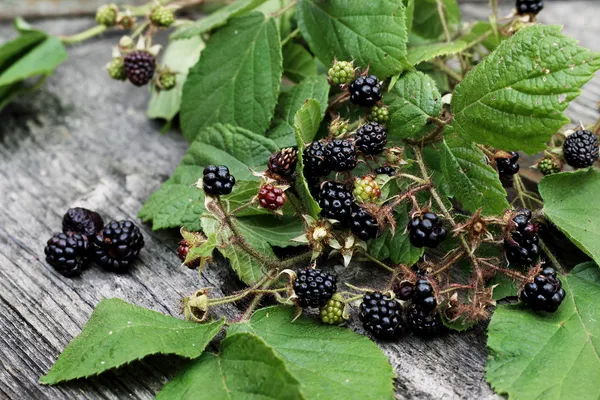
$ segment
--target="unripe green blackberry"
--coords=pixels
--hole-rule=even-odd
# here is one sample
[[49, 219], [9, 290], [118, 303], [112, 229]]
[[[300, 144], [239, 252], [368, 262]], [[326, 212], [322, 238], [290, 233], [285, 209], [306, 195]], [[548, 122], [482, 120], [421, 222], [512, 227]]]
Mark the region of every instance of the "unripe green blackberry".
[[169, 71], [165, 71], [165, 72], [160, 73], [158, 80], [158, 85], [161, 90], [163, 90], [167, 91], [173, 89], [176, 85], [177, 81], [175, 73]]
[[127, 79], [127, 74], [124, 65], [124, 61], [122, 57], [114, 57], [107, 66], [107, 70], [111, 78], [116, 80], [120, 80], [122, 81]]
[[329, 127], [329, 131], [333, 137], [338, 137], [346, 134], [350, 129], [350, 128], [349, 124], [347, 120], [344, 120], [338, 117], [332, 121]]
[[328, 72], [328, 79], [331, 85], [339, 85], [350, 84], [354, 80], [355, 74], [355, 70], [352, 62], [342, 61], [335, 61], [332, 67]]
[[173, 10], [167, 7], [161, 6], [159, 5], [152, 9], [150, 16], [150, 20], [155, 26], [164, 27], [168, 27], [174, 23], [175, 19]]
[[389, 111], [387, 107], [385, 106], [373, 106], [369, 113], [366, 116], [367, 120], [371, 122], [376, 122], [380, 124], [384, 124], [388, 122], [389, 120]]
[[96, 14], [96, 22], [101, 25], [106, 25], [104, 26], [111, 27], [117, 24], [118, 7], [114, 4], [107, 4], [98, 8]]
[[364, 176], [366, 177], [358, 178], [355, 180], [353, 193], [356, 199], [357, 200], [362, 202], [373, 203], [377, 202], [381, 195], [381, 191], [379, 185], [375, 179], [371, 176]]
[[345, 319], [343, 313], [345, 305], [340, 295], [336, 294], [321, 308], [319, 313], [321, 320], [323, 323], [331, 325], [338, 325], [344, 323]]
[[540, 172], [544, 175], [549, 175], [561, 172], [562, 171], [562, 167], [558, 161], [551, 157], [546, 157], [538, 162], [537, 166]]

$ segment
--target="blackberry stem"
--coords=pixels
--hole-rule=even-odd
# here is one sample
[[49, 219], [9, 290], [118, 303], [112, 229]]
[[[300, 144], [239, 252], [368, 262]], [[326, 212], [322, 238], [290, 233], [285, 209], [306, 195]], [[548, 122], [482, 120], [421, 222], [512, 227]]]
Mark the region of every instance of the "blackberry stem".
[[61, 36], [60, 39], [64, 44], [75, 44], [86, 40], [101, 34], [106, 31], [108, 27], [104, 25], [97, 25], [87, 30], [71, 36]]
[[376, 258], [372, 256], [366, 252], [363, 252], [363, 254], [366, 258], [375, 263], [381, 267], [389, 271], [390, 272], [395, 272], [395, 270]]
[[543, 240], [539, 237], [539, 245], [542, 250], [546, 255], [550, 261], [550, 263], [554, 265], [554, 267], [562, 273], [564, 273], [564, 270], [561, 264], [556, 257], [550, 250]]

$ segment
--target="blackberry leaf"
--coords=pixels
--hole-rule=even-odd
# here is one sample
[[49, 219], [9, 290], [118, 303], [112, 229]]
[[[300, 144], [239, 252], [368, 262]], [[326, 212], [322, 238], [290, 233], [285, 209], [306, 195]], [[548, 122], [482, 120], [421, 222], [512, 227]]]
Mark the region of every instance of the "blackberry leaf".
[[548, 26], [536, 25], [521, 30], [511, 38], [503, 42], [490, 55], [474, 68], [456, 88], [452, 99], [453, 123], [456, 132], [465, 139], [499, 148], [520, 149], [530, 154], [544, 149], [549, 137], [570, 120], [562, 113], [572, 101], [581, 93], [580, 88], [593, 77], [595, 71], [600, 69], [600, 53], [594, 53], [577, 46], [577, 41], [562, 35], [560, 26]]
[[456, 0], [416, 0], [414, 10], [412, 18], [412, 32], [426, 39], [437, 39], [441, 37], [443, 33], [443, 27], [438, 8], [438, 3], [442, 3], [446, 20], [451, 29], [460, 24], [461, 20], [461, 14]]
[[283, 62], [284, 74], [294, 82], [299, 83], [308, 78], [315, 77], [317, 74], [317, 65], [315, 60], [308, 50], [307, 50], [302, 46], [298, 44], [289, 42], [282, 49], [283, 57]]
[[437, 57], [456, 54], [467, 48], [468, 43], [462, 40], [457, 40], [449, 43], [437, 43], [409, 48], [407, 56], [408, 60], [411, 65], [417, 65], [423, 62], [431, 60]]

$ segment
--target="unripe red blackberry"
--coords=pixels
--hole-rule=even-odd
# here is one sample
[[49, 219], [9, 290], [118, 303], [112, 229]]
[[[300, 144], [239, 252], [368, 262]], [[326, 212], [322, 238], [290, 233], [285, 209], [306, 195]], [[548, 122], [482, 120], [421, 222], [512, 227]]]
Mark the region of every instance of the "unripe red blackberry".
[[259, 190], [258, 195], [258, 200], [261, 207], [266, 208], [272, 210], [276, 210], [280, 208], [285, 204], [286, 200], [286, 196], [283, 190], [270, 184], [267, 184], [262, 186]]
[[156, 68], [156, 60], [154, 55], [147, 51], [141, 50], [134, 51], [126, 55], [124, 59], [124, 65], [129, 81], [136, 86], [143, 86], [149, 83], [153, 78]]
[[177, 248], [177, 253], [179, 258], [184, 264], [186, 266], [191, 269], [195, 269], [196, 268], [200, 265], [201, 259], [199, 258], [190, 262], [186, 263], [185, 262], [185, 261], [190, 250], [190, 247], [186, 240], [184, 239], [179, 242], [178, 250]]
[[355, 179], [353, 194], [356, 200], [360, 202], [375, 203], [378, 201], [381, 196], [381, 190], [379, 185], [377, 181], [372, 176], [368, 175], [367, 176], [360, 178]]

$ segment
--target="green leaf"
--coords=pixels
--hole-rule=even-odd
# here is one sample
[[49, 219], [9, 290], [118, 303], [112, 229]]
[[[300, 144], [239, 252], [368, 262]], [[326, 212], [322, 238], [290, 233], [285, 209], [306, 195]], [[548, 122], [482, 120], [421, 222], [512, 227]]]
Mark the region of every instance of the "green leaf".
[[578, 265], [569, 275], [560, 278], [567, 296], [556, 313], [550, 314], [538, 314], [519, 305], [499, 306], [494, 313], [488, 329], [488, 341], [489, 355], [486, 368], [486, 378], [498, 393], [508, 395], [509, 399], [597, 399], [599, 394], [598, 381], [600, 374], [600, 310], [597, 303], [600, 296], [600, 270], [592, 263]]
[[443, 33], [443, 27], [438, 7], [438, 3], [442, 3], [445, 18], [448, 24], [449, 28], [459, 25], [461, 20], [461, 14], [456, 0], [418, 0], [418, 7], [414, 8], [412, 27], [412, 31], [422, 37], [428, 39], [438, 39]]
[[348, 0], [301, 0], [298, 6], [297, 15], [300, 31], [309, 44], [311, 49], [325, 65], [330, 65], [336, 57], [341, 60], [356, 60], [358, 65], [363, 67], [370, 66], [370, 71], [382, 79], [401, 72], [409, 66], [406, 57], [406, 48], [407, 36], [405, 16], [405, 9], [401, 2], [389, 0], [352, 1]]
[[[217, 239], [217, 249], [223, 256], [229, 260], [232, 268], [241, 280], [248, 285], [253, 285], [264, 277], [266, 271], [263, 264], [253, 257], [238, 244], [232, 245], [234, 239], [232, 231], [211, 215], [204, 214], [201, 218], [202, 229], [206, 235], [215, 235]], [[256, 250], [266, 259], [270, 261], [276, 260], [276, 257], [270, 245], [245, 225], [234, 219], [235, 226], [247, 244]]]
[[570, 120], [562, 113], [571, 101], [581, 93], [580, 88], [593, 77], [595, 71], [600, 68], [600, 53], [593, 53], [578, 46], [576, 41], [561, 34], [561, 27], [536, 25], [521, 30], [509, 39], [501, 43], [496, 50], [475, 67], [456, 88], [452, 98], [453, 124], [456, 132], [467, 140], [508, 150], [522, 150], [530, 154], [545, 149], [546, 143], [555, 132]]
[[[52, 74], [56, 67], [66, 60], [68, 56], [65, 48], [61, 41], [56, 37], [48, 36], [16, 61], [6, 68], [0, 75], [0, 86], [3, 86], [22, 81], [29, 78], [39, 76], [44, 76]], [[32, 33], [28, 35], [36, 35]]]
[[191, 141], [204, 128], [217, 123], [230, 123], [260, 134], [265, 132], [273, 115], [279, 91], [282, 72], [282, 59], [279, 35], [274, 20], [259, 13], [253, 13], [245, 17], [234, 18], [227, 25], [212, 36], [198, 63], [190, 69], [189, 74], [184, 86], [181, 108], [181, 123], [185, 137]]
[[238, 223], [248, 232], [272, 246], [283, 247], [300, 246], [304, 244], [291, 240], [296, 238], [304, 233], [304, 227], [302, 222], [297, 216], [288, 215], [281, 217], [270, 215], [263, 215], [259, 216], [243, 217], [237, 219]]
[[423, 248], [416, 248], [410, 242], [406, 228], [408, 224], [408, 209], [406, 205], [402, 205], [398, 207], [396, 214], [396, 231], [394, 235], [388, 228], [379, 238], [370, 241], [368, 247], [369, 254], [378, 259], [383, 260], [388, 259], [397, 264], [404, 264], [408, 266], [412, 266], [420, 259], [424, 252]]
[[495, 170], [487, 164], [485, 154], [472, 143], [468, 143], [459, 138], [448, 137], [441, 145], [441, 167], [446, 181], [449, 185], [453, 194], [462, 204], [467, 211], [474, 212], [481, 208], [484, 215], [499, 215], [509, 207], [506, 197], [506, 193]]
[[412, 32], [413, 20], [414, 16], [415, 4], [416, 0], [404, 0], [405, 10], [406, 27], [408, 32]]
[[171, 41], [165, 51], [162, 62], [166, 66], [176, 73], [176, 86], [170, 90], [166, 91], [158, 91], [153, 86], [152, 95], [148, 107], [147, 114], [149, 118], [160, 118], [170, 121], [176, 116], [180, 109], [183, 87], [188, 75], [188, 71], [193, 65], [197, 63], [200, 56], [200, 52], [204, 49], [205, 45], [199, 35], [188, 39], [176, 41]]
[[47, 36], [42, 32], [35, 31], [19, 36], [11, 41], [4, 43], [0, 48], [0, 74], [10, 66], [42, 42]]
[[294, 126], [304, 143], [312, 142], [319, 128], [319, 125], [321, 121], [321, 108], [319, 102], [313, 99], [309, 99], [296, 113], [294, 119]]
[[219, 27], [225, 25], [230, 18], [243, 15], [253, 10], [267, 1], [268, 0], [238, 0], [219, 9], [206, 17], [198, 19], [193, 25], [179, 29], [169, 37], [176, 40], [189, 38], [200, 35], [211, 30]]
[[100, 302], [80, 334], [66, 348], [48, 373], [39, 380], [43, 384], [55, 384], [59, 382], [96, 375], [108, 370], [154, 354], [173, 354], [188, 358], [195, 358], [201, 355], [207, 345], [216, 335], [224, 324], [224, 320], [217, 321], [201, 325], [181, 320], [147, 309], [129, 304], [119, 299], [105, 299]]
[[230, 327], [228, 335], [238, 334], [244, 331], [256, 334], [282, 358], [289, 371], [300, 383], [303, 394], [308, 399], [324, 398], [349, 400], [354, 399], [394, 399], [393, 379], [394, 373], [386, 357], [376, 345], [366, 337], [355, 333], [348, 329], [323, 325], [313, 319], [303, 316], [294, 321], [294, 308], [270, 307], [256, 311], [249, 322], [237, 324]]
[[567, 173], [554, 174], [543, 178], [539, 185], [539, 190], [544, 202], [544, 213], [568, 238], [600, 265], [600, 203], [598, 199], [600, 192], [600, 171], [592, 169]]
[[158, 393], [156, 400], [179, 399], [183, 400], [210, 399], [250, 399], [297, 400], [304, 399], [299, 382], [291, 374], [280, 357], [266, 344], [258, 336], [248, 333], [240, 333], [228, 337], [222, 342], [219, 354], [205, 353], [182, 371]]
[[499, 35], [490, 22], [484, 21], [478, 21], [472, 25], [468, 33], [459, 39], [468, 43], [468, 47], [474, 46], [477, 43], [481, 43], [484, 47], [490, 51], [492, 51], [507, 37]]
[[217, 246], [217, 238], [215, 234], [212, 234], [208, 236], [206, 241], [199, 246], [190, 248], [184, 261], [186, 264], [193, 261], [201, 258], [210, 257]]
[[[200, 230], [200, 216], [204, 210], [204, 196], [202, 190], [198, 189], [193, 185], [202, 177], [202, 172], [205, 167], [212, 164], [221, 165], [227, 165], [238, 181], [255, 179], [249, 168], [254, 166], [263, 165], [267, 162], [270, 155], [277, 151], [277, 147], [274, 142], [267, 138], [257, 135], [242, 128], [219, 124], [210, 127], [202, 131], [192, 143], [182, 161], [170, 179], [164, 183], [160, 189], [151, 195], [140, 211], [139, 218], [145, 221], [153, 220], [153, 229], [173, 228], [182, 226], [193, 231]], [[249, 198], [239, 199], [237, 205], [243, 204]], [[235, 196], [238, 189], [236, 184], [231, 196]], [[246, 185], [242, 184], [240, 190], [246, 189]]]
[[411, 65], [417, 65], [423, 62], [431, 60], [437, 57], [457, 54], [466, 48], [467, 42], [460, 40], [449, 42], [450, 43], [435, 43], [427, 45], [410, 48], [409, 47], [407, 56], [408, 60]]
[[303, 46], [290, 42], [285, 45], [282, 50], [283, 56], [283, 64], [284, 74], [293, 82], [298, 83], [310, 77], [313, 77], [317, 75], [317, 66], [315, 60], [308, 50], [306, 50]]
[[403, 139], [414, 137], [419, 134], [423, 134], [423, 128], [427, 125], [430, 118], [439, 116], [442, 109], [441, 96], [433, 80], [428, 76], [420, 72], [411, 72], [404, 75], [397, 80], [390, 92], [386, 93], [384, 102], [389, 105], [390, 120], [388, 123], [388, 135]]
[[330, 86], [324, 76], [309, 78], [287, 91], [280, 94], [272, 127], [266, 135], [272, 139], [281, 147], [286, 147], [296, 145], [294, 129], [294, 120], [297, 112], [305, 103], [308, 99], [315, 99], [321, 105], [320, 112], [320, 118], [324, 118], [328, 103], [328, 98]]

